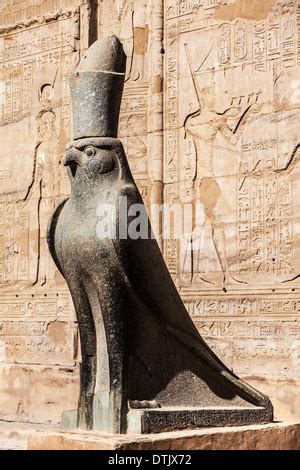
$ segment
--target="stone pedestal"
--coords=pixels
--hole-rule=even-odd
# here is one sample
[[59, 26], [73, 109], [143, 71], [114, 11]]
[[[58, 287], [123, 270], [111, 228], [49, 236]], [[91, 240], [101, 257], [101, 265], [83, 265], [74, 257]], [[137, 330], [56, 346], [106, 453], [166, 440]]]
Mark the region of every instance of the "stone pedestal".
[[56, 432], [38, 431], [29, 435], [28, 444], [28, 450], [130, 450], [134, 451], [139, 450], [262, 450], [300, 450], [300, 423], [274, 423], [276, 424], [246, 426], [242, 427], [206, 429], [191, 431], [181, 431], [165, 433], [143, 435], [139, 434], [130, 434], [121, 436], [90, 432]]
[[[166, 407], [159, 409], [131, 409], [127, 416], [127, 433], [150, 434], [200, 428], [243, 426], [255, 424], [269, 424], [270, 418], [268, 410], [262, 407], [258, 407], [210, 406], [205, 407], [191, 407], [187, 408], [179, 407]], [[64, 432], [77, 432], [77, 410], [71, 410], [63, 413], [61, 427]], [[98, 431], [106, 431], [100, 428], [94, 428]]]
[[212, 407], [190, 408], [172, 407], [159, 409], [139, 410], [131, 410], [128, 414], [128, 433], [132, 432], [144, 434], [159, 433], [179, 430], [217, 427], [258, 424], [265, 424], [269, 422], [269, 411], [262, 407], [218, 407]]

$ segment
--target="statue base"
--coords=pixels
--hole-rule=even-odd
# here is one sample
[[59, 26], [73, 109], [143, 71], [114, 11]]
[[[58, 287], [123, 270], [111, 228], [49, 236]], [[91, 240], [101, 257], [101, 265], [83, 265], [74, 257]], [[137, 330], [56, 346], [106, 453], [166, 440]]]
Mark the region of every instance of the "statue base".
[[148, 434], [174, 431], [178, 430], [216, 427], [239, 426], [255, 424], [266, 424], [270, 422], [270, 414], [268, 410], [262, 407], [243, 408], [227, 407], [214, 407], [192, 408], [186, 409], [182, 408], [170, 407], [170, 408], [139, 410], [130, 410], [128, 414], [128, 432]]
[[106, 433], [81, 431], [74, 432], [42, 431], [37, 431], [29, 436], [27, 443], [28, 450], [99, 450], [120, 451], [125, 450], [129, 451], [148, 450], [162, 451], [169, 450], [239, 450], [300, 450], [300, 423], [283, 423], [224, 428], [218, 428], [172, 432], [148, 435], [135, 434], [119, 435], [110, 435]]
[[[149, 409], [130, 409], [127, 416], [127, 433], [150, 434], [174, 431], [178, 430], [195, 429], [217, 427], [224, 427], [241, 426], [257, 424], [265, 424], [270, 423], [270, 410], [262, 407], [228, 407], [201, 407], [194, 408], [172, 407]], [[77, 410], [72, 410], [63, 413], [61, 426], [63, 430], [77, 432]], [[95, 431], [107, 431], [100, 428], [95, 425]]]

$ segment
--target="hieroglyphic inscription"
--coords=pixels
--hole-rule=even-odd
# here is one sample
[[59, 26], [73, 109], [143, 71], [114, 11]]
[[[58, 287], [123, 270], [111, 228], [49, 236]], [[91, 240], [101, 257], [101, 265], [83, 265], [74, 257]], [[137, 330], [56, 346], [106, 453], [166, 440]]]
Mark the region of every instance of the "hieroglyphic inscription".
[[220, 64], [224, 64], [228, 63], [231, 57], [231, 25], [227, 23], [225, 23], [220, 26], [219, 30], [218, 45], [218, 51], [219, 49], [218, 57]]
[[35, 18], [39, 18], [50, 12], [57, 12], [74, 6], [74, 0], [34, 0], [30, 2], [26, 0], [2, 0], [2, 6], [0, 3], [0, 28], [6, 28], [10, 26], [15, 27], [19, 24], [23, 24]]
[[[49, 269], [50, 265], [48, 251], [44, 241], [47, 221], [54, 206], [54, 201], [62, 195], [68, 194], [69, 189], [65, 174], [60, 165], [60, 153], [69, 138], [70, 124], [70, 105], [68, 75], [78, 59], [77, 42], [79, 37], [75, 27], [78, 22], [78, 11], [74, 10], [56, 21], [50, 21], [48, 25], [33, 26], [26, 29], [3, 35], [1, 39], [0, 58], [0, 77], [4, 84], [3, 102], [0, 107], [0, 121], [3, 127], [17, 125], [17, 132], [22, 133], [22, 129], [28, 129], [23, 147], [17, 150], [20, 155], [13, 155], [10, 162], [6, 155], [1, 154], [3, 165], [1, 177], [5, 178], [5, 184], [1, 188], [5, 193], [2, 198], [1, 205], [4, 216], [1, 220], [4, 247], [1, 256], [0, 278], [5, 282], [30, 281], [34, 283], [43, 277], [48, 279], [54, 277], [54, 269]], [[24, 168], [24, 177], [19, 179], [17, 186], [13, 165]], [[43, 195], [39, 189], [42, 180]], [[14, 193], [10, 193], [10, 187], [14, 187]], [[33, 169], [30, 175], [30, 161]], [[24, 153], [28, 155], [25, 163]]]
[[149, 180], [148, 135], [149, 122], [148, 117], [149, 72], [150, 64], [148, 63], [149, 57], [148, 45], [149, 27], [149, 22], [146, 12], [146, 2], [138, 0], [125, 0], [118, 2], [108, 0], [105, 2], [101, 2], [98, 7], [99, 27], [102, 35], [109, 34], [113, 31], [122, 41], [127, 58], [127, 69], [124, 92], [120, 114], [119, 133], [128, 157], [130, 166], [146, 204], [148, 205], [151, 191], [151, 185]]
[[241, 173], [238, 179], [238, 237], [237, 241], [238, 245], [239, 270], [241, 274], [253, 271], [257, 273], [262, 272], [270, 274], [277, 274], [281, 277], [291, 278], [293, 273], [292, 232], [292, 192], [291, 181], [287, 180], [281, 172], [276, 172], [278, 162], [276, 157], [277, 149], [277, 138], [243, 142], [242, 153]]
[[[250, 21], [237, 0], [228, 3], [236, 7], [235, 14], [222, 16], [228, 2], [216, 1], [169, 1], [165, 2], [165, 78], [166, 84], [164, 113], [165, 131], [164, 171], [165, 175], [165, 203], [192, 204], [199, 217], [195, 222], [191, 240], [199, 240], [197, 247], [171, 239], [165, 241], [164, 252], [170, 270], [179, 286], [189, 312], [202, 333], [228, 365], [243, 373], [263, 374], [275, 369], [278, 373], [289, 364], [293, 373], [299, 373], [299, 337], [299, 300], [297, 296], [300, 275], [297, 197], [299, 193], [299, 128], [298, 68], [300, 53], [300, 6], [298, 1], [275, 0], [265, 14], [253, 14]], [[270, 362], [265, 371], [263, 364], [264, 354]], [[252, 358], [250, 367], [246, 358]]]
[[228, 322], [224, 321], [204, 322], [206, 323], [200, 321], [202, 334], [207, 337], [213, 338], [224, 337], [225, 335], [229, 338], [243, 339], [260, 339], [271, 338], [275, 339], [290, 338], [291, 340], [296, 339], [300, 339], [300, 324], [298, 323], [286, 321], [281, 322], [253, 321], [255, 322], [244, 321]]
[[[265, 21], [249, 22], [242, 19], [220, 24], [212, 18], [209, 26], [201, 31], [197, 29], [197, 22], [194, 16], [195, 10], [191, 2], [185, 3], [185, 15], [192, 15], [195, 37], [202, 42], [208, 53], [200, 64], [192, 39], [191, 24], [180, 24], [180, 4], [177, 10], [167, 16], [167, 43], [166, 70], [167, 82], [165, 120], [166, 125], [165, 174], [165, 182], [170, 184], [180, 180], [184, 181], [184, 195], [193, 194], [193, 149], [189, 143], [180, 144], [183, 134], [180, 129], [184, 123], [186, 129], [187, 121], [197, 109], [196, 99], [201, 102], [203, 118], [198, 120], [205, 133], [205, 125], [202, 94], [208, 93], [204, 87], [206, 79], [210, 88], [214, 80], [213, 74], [209, 72], [212, 65], [216, 63], [213, 59], [216, 53], [211, 45], [216, 37], [218, 46], [217, 58], [220, 67], [243, 67], [247, 64], [252, 65], [254, 89], [248, 88], [247, 92], [230, 90], [232, 98], [226, 102], [232, 106], [232, 113], [238, 112], [233, 110], [239, 106], [240, 116], [247, 111], [247, 106], [257, 103], [263, 111], [263, 100], [269, 99], [259, 87], [259, 81], [273, 66], [273, 75], [276, 80], [276, 73], [295, 65], [294, 60], [296, 56], [294, 28], [296, 24], [296, 2], [285, 3], [277, 1]], [[271, 136], [263, 139], [254, 135], [240, 146], [239, 140], [236, 150], [239, 169], [237, 185], [237, 207], [236, 211], [237, 225], [237, 263], [232, 265], [237, 274], [244, 274], [248, 269], [252, 273], [271, 273], [280, 277], [282, 282], [291, 278], [295, 274], [293, 263], [292, 184], [287, 173], [278, 171], [283, 162], [277, 154], [282, 151], [275, 146], [278, 135], [271, 130]], [[190, 74], [190, 86], [195, 89], [194, 97], [190, 94], [189, 107], [178, 98], [178, 84], [183, 78], [186, 83], [179, 88], [181, 92], [189, 84], [185, 74]], [[222, 190], [218, 178], [222, 177], [222, 172], [218, 175], [213, 174], [219, 163], [215, 160], [210, 164], [211, 168], [207, 174], [201, 170], [204, 178], [214, 176], [214, 185]], [[218, 202], [209, 217], [217, 222], [212, 226], [216, 236], [216, 227], [220, 227], [220, 221], [215, 218], [218, 209], [218, 218], [223, 217]], [[219, 91], [213, 98], [219, 115], [224, 112], [226, 104], [223, 96], [218, 104]], [[203, 137], [202, 147], [196, 148], [198, 158], [208, 145]], [[185, 53], [189, 47], [190, 53], [190, 69], [188, 71]], [[183, 153], [187, 163], [181, 164], [177, 161], [179, 152]], [[213, 242], [217, 250], [217, 258], [224, 257], [217, 246], [219, 242], [217, 238]], [[192, 135], [201, 135], [202, 131], [196, 129], [196, 119]], [[224, 132], [221, 127], [219, 132], [225, 136], [230, 134], [224, 126]], [[228, 209], [228, 203], [224, 199], [224, 217]], [[241, 121], [232, 124], [228, 121], [225, 125], [231, 128]], [[171, 263], [178, 266], [182, 265], [174, 259]], [[166, 257], [169, 251], [167, 240], [166, 245]], [[221, 260], [221, 269], [227, 263]], [[293, 150], [294, 141], [291, 145], [290, 156]], [[203, 210], [210, 210], [207, 203]], [[274, 282], [274, 278], [270, 277], [268, 282]], [[285, 118], [279, 114], [277, 120]], [[228, 138], [228, 142], [233, 142], [233, 138]], [[251, 186], [251, 194], [246, 193]], [[202, 203], [203, 195], [198, 202]], [[185, 112], [179, 108], [185, 107]]]
[[[173, 20], [167, 24], [166, 39], [166, 50], [167, 86], [165, 98], [165, 168], [164, 181], [168, 186], [166, 193], [166, 203], [172, 206], [173, 202], [178, 202], [177, 197], [178, 185], [176, 185], [178, 178], [177, 172], [178, 168], [177, 153], [178, 143], [177, 120], [178, 72], [178, 61], [177, 57], [178, 51], [178, 44], [176, 39], [177, 21]], [[165, 254], [167, 263], [171, 274], [176, 274], [178, 270], [178, 242], [172, 238], [172, 233], [171, 231], [169, 239], [165, 240]], [[171, 14], [171, 9], [168, 13]]]
[[147, 114], [148, 98], [143, 87], [136, 90], [130, 90], [130, 88], [125, 90], [122, 105], [119, 128], [119, 135], [122, 140], [129, 159], [132, 171], [136, 178], [140, 191], [146, 184], [146, 188], [145, 200], [148, 195], [147, 181], [148, 177], [147, 154]]
[[261, 72], [265, 72], [268, 66], [272, 65], [281, 68], [285, 68], [294, 67], [296, 63], [296, 53], [298, 48], [296, 31], [299, 26], [299, 4], [295, 1], [277, 1], [265, 20], [249, 22], [240, 19], [229, 23], [224, 23], [219, 26], [219, 38], [218, 42], [219, 54], [219, 61], [220, 65], [229, 64], [236, 64], [241, 61], [245, 61], [252, 64], [254, 69]]
[[58, 294], [15, 294], [17, 295], [4, 294], [1, 296], [0, 307], [0, 321], [7, 321], [13, 316], [18, 321], [25, 321], [30, 322], [41, 321], [41, 317], [53, 322], [57, 318], [63, 321], [73, 321], [75, 317], [72, 302], [71, 304], [69, 293], [62, 293]]
[[227, 363], [232, 368], [240, 373], [256, 375], [274, 374], [274, 363], [276, 363], [278, 369], [283, 369], [286, 377], [292, 377], [296, 375], [300, 364], [299, 346], [300, 326], [300, 322], [286, 321], [280, 321], [275, 322], [259, 321], [237, 321], [233, 322], [223, 321], [195, 321], [200, 332], [210, 345]]
[[[84, 0], [7, 0], [0, 4], [0, 140], [9, 144], [0, 147], [0, 281], [2, 290], [0, 298], [0, 364], [40, 364], [73, 366], [76, 353], [76, 333], [74, 329], [74, 313], [63, 281], [48, 258], [45, 248], [45, 226], [51, 210], [69, 190], [67, 175], [61, 164], [65, 147], [70, 135], [70, 108], [68, 74], [79, 59], [83, 37], [115, 33], [121, 38], [128, 58], [126, 80], [119, 129], [137, 184], [148, 207], [153, 200], [170, 206], [189, 204], [201, 214], [194, 227], [199, 247], [188, 252], [186, 243], [176, 239], [172, 226], [169, 239], [163, 241], [165, 258], [190, 314], [202, 334], [227, 365], [239, 373], [265, 374], [299, 374], [299, 304], [298, 291], [300, 270], [297, 203], [299, 191], [299, 129], [300, 2], [295, 0], [275, 0], [268, 12], [248, 20], [244, 10], [238, 10], [239, 1], [205, 0], [131, 0], [88, 2]], [[234, 4], [238, 12], [230, 17], [217, 13]], [[89, 21], [93, 21], [93, 34], [89, 34]], [[90, 16], [90, 4], [95, 9]]]
[[75, 332], [68, 328], [66, 323], [55, 320], [54, 322], [39, 322], [35, 321], [19, 322], [0, 321], [0, 334], [1, 342], [4, 348], [4, 355], [6, 363], [41, 364], [59, 364], [72, 365], [74, 361]]
[[[60, 68], [61, 63], [65, 68], [69, 61], [66, 57], [74, 51], [74, 38], [72, 26], [72, 20], [64, 20], [47, 26], [43, 26], [39, 28], [33, 28], [24, 32], [15, 33], [13, 36], [4, 36], [2, 40], [2, 46], [0, 50], [0, 75], [5, 84], [4, 104], [1, 107], [0, 121], [4, 124], [21, 119], [23, 116], [31, 111], [34, 101], [34, 80], [45, 68], [50, 67], [54, 70]], [[69, 64], [69, 69], [64, 70], [64, 74], [61, 75], [62, 80], [63, 96], [64, 101], [63, 106], [65, 106], [65, 99], [66, 89], [65, 78], [73, 64]], [[52, 80], [55, 79], [55, 73]]]
[[292, 317], [300, 315], [300, 299], [288, 299], [283, 296], [275, 299], [261, 296], [257, 299], [253, 298], [250, 296], [241, 296], [238, 298], [224, 298], [218, 299], [212, 298], [208, 298], [196, 300], [187, 300], [185, 304], [189, 313], [195, 320], [199, 320], [202, 316], [215, 317], [246, 317], [252, 318], [261, 316], [267, 318], [274, 316], [285, 317], [290, 316]]
[[[46, 229], [52, 208], [70, 191], [61, 162], [65, 147], [70, 137], [70, 99], [68, 75], [78, 61], [82, 47], [80, 24], [83, 12], [78, 8], [83, 2], [75, 0], [36, 0], [30, 1], [8, 0], [0, 4], [0, 137], [1, 141], [0, 158], [0, 325], [1, 401], [5, 392], [7, 373], [5, 367], [19, 365], [25, 384], [36, 367], [46, 365], [49, 371], [55, 370], [56, 365], [74, 369], [77, 355], [77, 331], [72, 303], [63, 280], [50, 260], [46, 240]], [[19, 386], [12, 385], [8, 396], [20, 395]], [[44, 388], [46, 402], [51, 404], [49, 384]], [[31, 396], [24, 394], [26, 403], [31, 406]]]

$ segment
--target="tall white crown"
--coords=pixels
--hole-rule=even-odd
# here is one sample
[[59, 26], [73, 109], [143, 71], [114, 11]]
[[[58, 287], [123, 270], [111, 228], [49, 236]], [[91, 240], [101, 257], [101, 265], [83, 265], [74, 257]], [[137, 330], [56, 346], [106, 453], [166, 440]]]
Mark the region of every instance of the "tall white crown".
[[88, 137], [117, 137], [118, 123], [125, 76], [126, 64], [126, 57], [122, 45], [116, 36], [112, 36], [107, 38], [102, 38], [96, 41], [87, 51], [77, 67], [70, 77], [70, 84], [72, 103], [73, 125], [73, 140]]

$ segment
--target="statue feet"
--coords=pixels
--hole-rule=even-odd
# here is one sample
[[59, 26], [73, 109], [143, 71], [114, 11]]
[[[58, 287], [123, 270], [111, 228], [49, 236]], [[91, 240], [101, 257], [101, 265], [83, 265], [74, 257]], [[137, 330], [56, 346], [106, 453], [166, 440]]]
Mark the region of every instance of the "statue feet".
[[129, 407], [132, 409], [152, 409], [161, 408], [161, 405], [155, 400], [150, 401], [144, 400], [141, 401], [137, 400], [129, 400]]

